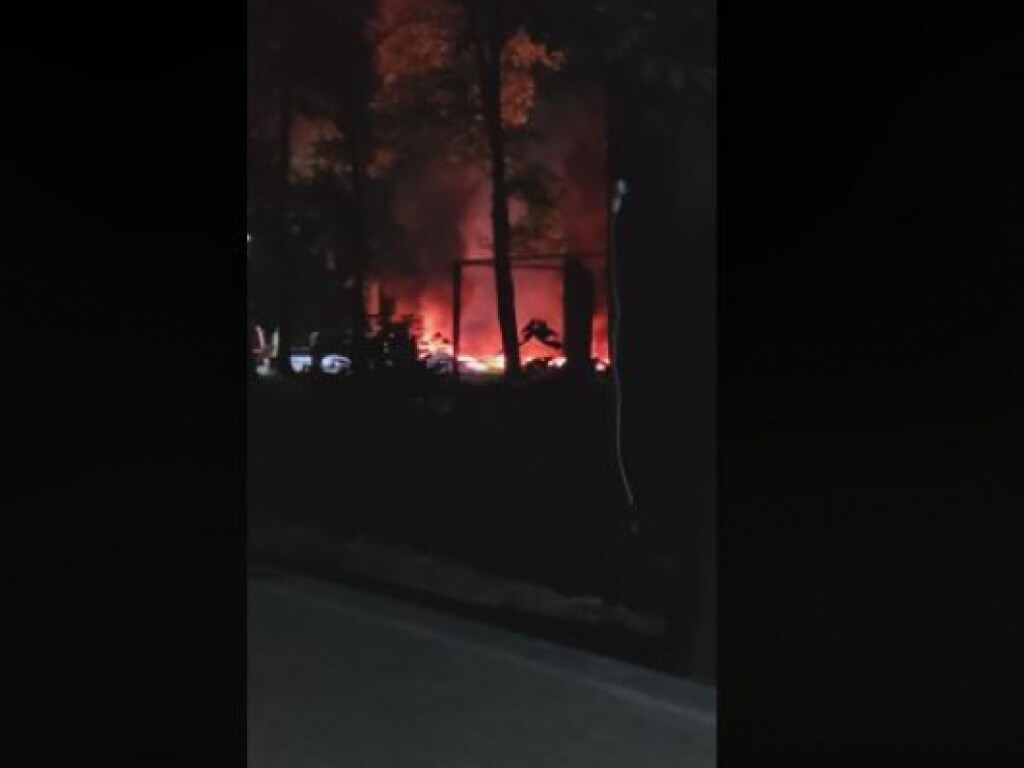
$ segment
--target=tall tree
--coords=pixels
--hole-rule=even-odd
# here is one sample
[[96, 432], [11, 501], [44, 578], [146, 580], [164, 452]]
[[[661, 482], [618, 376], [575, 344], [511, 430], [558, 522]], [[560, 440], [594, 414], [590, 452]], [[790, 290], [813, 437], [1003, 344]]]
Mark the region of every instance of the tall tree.
[[[609, 133], [610, 173], [629, 184], [620, 232], [622, 304], [624, 440], [636, 439], [633, 465], [638, 493], [670, 501], [663, 510], [647, 508], [649, 517], [666, 530], [662, 537], [675, 556], [677, 571], [670, 630], [680, 671], [713, 679], [715, 663], [715, 528], [714, 399], [715, 193], [715, 59], [714, 0], [610, 0], [604, 5], [609, 39], [605, 64], [611, 105]], [[667, 424], [674, 425], [683, 471], [663, 474], [643, 460], [642, 435], [663, 434]], [[662, 329], [671, 329], [674, 356], [688, 375], [679, 381], [646, 383], [642, 393], [629, 383], [646, 370], [654, 370], [663, 348]], [[677, 261], [672, 270], [680, 279], [660, 301], [653, 301], [650, 254], [672, 254]]]
[[[436, 119], [439, 115], [451, 130], [457, 151], [471, 154], [477, 146], [484, 150], [491, 183], [491, 226], [498, 316], [507, 377], [514, 377], [521, 373], [511, 256], [515, 231], [509, 212], [509, 199], [517, 189], [527, 204], [540, 202], [540, 196], [525, 194], [530, 186], [517, 183], [526, 170], [510, 161], [508, 133], [526, 125], [537, 94], [536, 72], [560, 67], [562, 55], [535, 41], [523, 27], [510, 24], [501, 0], [379, 0], [373, 30], [376, 43], [379, 84], [377, 103], [384, 111], [422, 110]], [[539, 218], [528, 216], [521, 233], [526, 235]]]
[[511, 237], [509, 217], [505, 139], [501, 105], [502, 83], [502, 55], [505, 39], [501, 0], [467, 0], [472, 20], [472, 43], [480, 87], [482, 112], [486, 128], [487, 142], [490, 157], [491, 179], [493, 251], [497, 306], [505, 364], [505, 375], [510, 378], [517, 377], [521, 372], [514, 290], [511, 261]]
[[[625, 178], [628, 188], [618, 232], [618, 283], [621, 302], [621, 349], [611, 349], [621, 373], [625, 454], [637, 499], [636, 513], [661, 532], [656, 536], [677, 565], [671, 627], [679, 670], [707, 677], [714, 677], [715, 617], [714, 379], [715, 213], [715, 0], [596, 0], [571, 4], [523, 0], [516, 7], [526, 7], [572, 60], [574, 69], [603, 82], [607, 107], [608, 187]], [[670, 423], [679, 437], [680, 470], [661, 472], [658, 461], [643, 461], [645, 445], [654, 445]], [[647, 380], [641, 393], [632, 383], [661, 367], [667, 345], [685, 377], [656, 376]], [[678, 260], [671, 272], [684, 276], [676, 282], [657, 279], [659, 253]], [[618, 303], [612, 300], [609, 320], [615, 329]]]
[[[357, 341], [365, 337], [367, 321], [363, 297], [370, 252], [367, 221], [369, 217], [370, 104], [373, 88], [372, 58], [365, 32], [370, 0], [250, 0], [249, 77], [249, 198], [250, 217], [275, 266], [271, 303], [285, 339], [293, 335], [299, 301], [310, 288], [320, 290], [324, 281], [324, 252], [312, 253], [311, 244], [325, 245], [327, 240], [338, 273], [351, 285], [348, 320]], [[304, 124], [322, 127], [333, 138], [308, 147], [308, 137], [295, 146], [295, 130]], [[357, 364], [363, 359], [358, 348], [354, 357]], [[321, 268], [313, 270], [312, 261], [317, 260]], [[330, 289], [339, 292], [340, 284]]]
[[366, 28], [372, 11], [372, 0], [319, 0], [332, 10], [339, 22], [334, 50], [339, 53], [334, 60], [338, 66], [332, 68], [330, 93], [336, 97], [340, 113], [338, 121], [343, 131], [352, 208], [350, 220], [351, 224], [350, 250], [353, 292], [351, 324], [356, 342], [353, 359], [357, 368], [363, 365], [366, 352], [365, 345], [368, 327], [365, 300], [366, 287], [370, 258], [369, 230], [370, 210], [370, 168], [373, 140], [371, 105], [374, 87], [373, 59]]
[[[249, 113], [248, 117], [249, 191], [250, 230], [255, 232], [259, 246], [256, 252], [268, 255], [271, 276], [268, 309], [280, 331], [282, 341], [286, 341], [291, 331], [294, 265], [290, 258], [288, 215], [288, 192], [291, 157], [289, 139], [293, 111], [289, 46], [290, 18], [283, 3], [273, 0], [251, 0], [249, 8]], [[283, 355], [279, 362], [287, 362]]]

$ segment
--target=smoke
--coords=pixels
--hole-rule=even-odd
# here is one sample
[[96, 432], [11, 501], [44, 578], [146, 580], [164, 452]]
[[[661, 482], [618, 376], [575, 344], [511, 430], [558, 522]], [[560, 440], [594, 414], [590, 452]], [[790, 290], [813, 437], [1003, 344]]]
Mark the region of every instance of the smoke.
[[398, 313], [419, 315], [426, 332], [450, 336], [452, 331], [452, 276], [454, 263], [467, 255], [471, 233], [466, 231], [465, 222], [474, 220], [473, 210], [477, 201], [486, 194], [484, 174], [481, 170], [455, 165], [439, 154], [406, 168], [397, 184], [392, 210], [393, 216], [402, 233], [396, 249], [382, 265], [382, 282], [387, 293], [395, 299]]
[[606, 244], [606, 199], [605, 103], [599, 88], [588, 88], [538, 106], [533, 126], [541, 140], [532, 148], [534, 157], [562, 179], [562, 187], [558, 202], [566, 239], [570, 252], [604, 252]]
[[402, 238], [394, 257], [388, 264], [389, 276], [406, 282], [410, 280], [431, 282], [450, 275], [453, 262], [464, 255], [467, 246], [463, 226], [484, 179], [482, 173], [463, 167], [456, 166], [439, 157], [429, 158], [407, 170], [397, 184], [393, 207], [394, 218], [402, 231]]

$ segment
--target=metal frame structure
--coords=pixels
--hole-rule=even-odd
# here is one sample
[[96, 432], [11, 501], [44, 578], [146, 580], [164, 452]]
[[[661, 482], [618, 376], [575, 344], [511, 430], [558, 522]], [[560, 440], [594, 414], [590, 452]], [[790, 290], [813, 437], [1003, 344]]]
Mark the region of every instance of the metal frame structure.
[[[487, 257], [472, 257], [457, 260], [453, 265], [453, 323], [452, 344], [454, 361], [453, 370], [456, 377], [458, 376], [461, 328], [462, 294], [462, 286], [463, 270], [468, 267], [495, 267], [495, 259]], [[546, 254], [515, 256], [511, 258], [513, 270], [518, 269], [560, 271], [564, 273], [567, 263], [571, 260], [585, 261], [589, 260], [604, 259], [605, 254], [601, 252], [578, 252], [580, 253]]]

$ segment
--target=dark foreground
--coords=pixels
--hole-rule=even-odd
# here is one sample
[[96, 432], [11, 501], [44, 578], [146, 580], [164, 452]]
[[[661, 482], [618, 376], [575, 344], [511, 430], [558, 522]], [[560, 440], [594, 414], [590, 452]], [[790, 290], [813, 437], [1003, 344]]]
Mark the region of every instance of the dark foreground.
[[618, 768], [625, 766], [711, 766], [715, 764], [715, 698], [712, 690], [667, 676], [514, 635], [334, 585], [295, 577], [266, 576], [248, 581], [248, 764], [255, 767], [290, 765], [299, 768], [340, 765], [426, 767], [582, 766]]
[[[582, 387], [555, 381], [518, 388], [464, 385], [411, 388], [386, 382], [276, 380], [253, 383], [249, 397], [248, 470], [250, 525], [259, 539], [262, 527], [281, 521], [342, 537], [368, 535], [504, 578], [544, 585], [567, 595], [591, 596], [649, 615], [669, 616], [675, 599], [671, 540], [654, 527], [632, 535], [614, 455], [607, 382], [599, 380]], [[671, 626], [662, 638], [628, 638], [619, 630], [551, 625], [499, 611], [506, 624], [570, 642], [576, 633], [581, 647], [672, 670]], [[329, 577], [340, 576], [320, 552], [292, 551], [286, 565]]]

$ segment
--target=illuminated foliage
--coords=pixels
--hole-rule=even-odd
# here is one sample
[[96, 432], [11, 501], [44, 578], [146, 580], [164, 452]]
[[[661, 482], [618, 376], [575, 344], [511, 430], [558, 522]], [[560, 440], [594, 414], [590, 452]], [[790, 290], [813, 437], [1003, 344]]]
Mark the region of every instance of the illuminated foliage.
[[[456, 144], [477, 133], [481, 107], [476, 73], [470, 52], [465, 10], [461, 3], [453, 0], [378, 0], [376, 14], [369, 28], [377, 74], [377, 89], [372, 106], [384, 117], [402, 115], [446, 122]], [[564, 55], [533, 39], [525, 29], [519, 28], [505, 40], [502, 52], [502, 119], [506, 129], [525, 127], [537, 99], [539, 73], [558, 70], [563, 65]], [[375, 164], [379, 170], [395, 160], [393, 152], [383, 154]]]
[[502, 120], [506, 127], [521, 127], [526, 125], [537, 97], [536, 69], [558, 70], [564, 62], [564, 53], [552, 51], [545, 45], [532, 39], [524, 29], [520, 28], [505, 42], [502, 54], [502, 68], [503, 72], [501, 102]]
[[[372, 46], [377, 79], [373, 102], [376, 143], [367, 169], [371, 178], [379, 179], [397, 171], [404, 160], [425, 153], [442, 152], [450, 164], [482, 168], [488, 163], [478, 69], [473, 56], [469, 9], [463, 0], [377, 0], [375, 13], [367, 31]], [[504, 39], [501, 57], [501, 120], [510, 141], [506, 160], [509, 192], [513, 208], [512, 237], [515, 252], [555, 252], [564, 248], [564, 238], [550, 186], [554, 183], [541, 169], [521, 163], [516, 140], [526, 138], [524, 131], [539, 97], [538, 79], [545, 73], [560, 70], [566, 55], [537, 40], [521, 26]]]
[[458, 5], [446, 0], [378, 0], [376, 14], [369, 26], [369, 33], [374, 46], [374, 56], [378, 79], [378, 89], [375, 106], [380, 109], [394, 108], [409, 98], [412, 87], [420, 79], [451, 68], [456, 65], [460, 43], [458, 36], [463, 24], [462, 14]]

